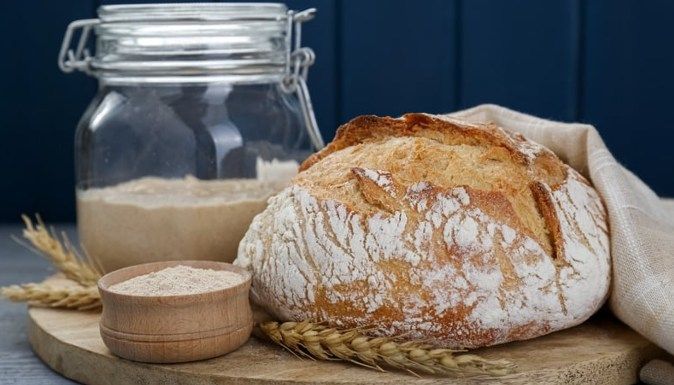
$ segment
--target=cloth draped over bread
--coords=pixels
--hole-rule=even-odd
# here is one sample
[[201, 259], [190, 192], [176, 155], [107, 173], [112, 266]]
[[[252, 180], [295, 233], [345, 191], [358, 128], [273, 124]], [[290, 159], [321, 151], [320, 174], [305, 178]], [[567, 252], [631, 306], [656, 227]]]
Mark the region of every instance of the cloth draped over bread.
[[636, 176], [619, 164], [607, 148], [597, 130], [591, 125], [575, 123], [563, 123], [538, 118], [494, 105], [481, 105], [477, 107], [446, 115], [452, 117], [474, 122], [492, 122], [506, 130], [520, 132], [527, 138], [547, 146], [566, 162], [591, 180], [605, 202], [609, 217], [612, 264], [612, 283], [609, 305], [614, 314], [622, 321], [657, 345], [674, 355], [674, 218], [670, 209], [653, 191]]

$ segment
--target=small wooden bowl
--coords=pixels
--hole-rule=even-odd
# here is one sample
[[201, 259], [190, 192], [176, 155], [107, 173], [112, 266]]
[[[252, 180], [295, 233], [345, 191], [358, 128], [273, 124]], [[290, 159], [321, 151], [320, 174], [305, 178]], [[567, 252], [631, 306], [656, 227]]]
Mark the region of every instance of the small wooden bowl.
[[[144, 264], [120, 269], [103, 276], [98, 282], [103, 308], [100, 324], [100, 334], [105, 344], [114, 354], [130, 360], [152, 363], [174, 363], [201, 360], [223, 355], [236, 349], [248, 340], [253, 326], [252, 313], [248, 297], [251, 283], [251, 274], [245, 270], [227, 263], [207, 261], [170, 261]], [[108, 290], [110, 286], [131, 278], [178, 265], [183, 265], [198, 268], [231, 271], [242, 275], [246, 278], [244, 282], [225, 289], [198, 294], [167, 296], [139, 296], [115, 293]]]

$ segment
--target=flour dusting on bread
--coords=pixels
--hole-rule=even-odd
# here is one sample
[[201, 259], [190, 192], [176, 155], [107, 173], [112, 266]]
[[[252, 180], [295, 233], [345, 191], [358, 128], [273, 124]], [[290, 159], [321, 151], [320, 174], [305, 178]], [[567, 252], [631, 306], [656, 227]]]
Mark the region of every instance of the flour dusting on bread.
[[309, 160], [291, 186], [270, 199], [268, 208], [256, 217], [240, 246], [236, 263], [253, 271], [252, 299], [280, 319], [314, 319], [342, 327], [368, 327], [382, 335], [402, 334], [427, 340], [438, 346], [477, 347], [530, 338], [577, 324], [588, 318], [605, 300], [609, 282], [608, 230], [602, 201], [582, 177], [540, 146], [491, 126], [464, 125], [427, 115], [408, 115], [399, 119], [369, 117], [347, 124], [328, 148]]

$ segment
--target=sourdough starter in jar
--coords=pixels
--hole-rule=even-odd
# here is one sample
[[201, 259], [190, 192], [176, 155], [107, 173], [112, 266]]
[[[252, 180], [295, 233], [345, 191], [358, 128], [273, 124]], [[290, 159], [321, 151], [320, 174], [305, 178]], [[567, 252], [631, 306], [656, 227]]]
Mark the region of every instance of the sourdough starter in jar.
[[183, 259], [188, 260], [212, 260], [230, 262], [235, 259], [238, 245], [255, 215], [264, 210], [268, 198], [286, 185], [286, 181], [264, 181], [252, 179], [217, 180], [202, 180], [189, 176], [182, 179], [170, 179], [147, 177], [104, 188], [93, 188], [77, 193], [78, 228], [81, 243], [86, 252], [107, 272], [131, 265], [149, 262]]
[[[80, 20], [68, 26], [59, 56], [59, 67], [65, 72], [81, 71], [99, 79], [98, 91], [79, 123], [75, 137], [76, 183], [80, 241], [87, 253], [107, 271], [144, 262], [183, 259], [233, 261], [238, 245], [254, 216], [265, 208], [267, 198], [283, 186], [297, 170], [297, 165], [324, 144], [314, 116], [307, 84], [308, 69], [316, 61], [313, 51], [301, 43], [301, 25], [314, 17], [315, 8], [295, 12], [280, 3], [196, 3], [192, 4], [155, 4], [103, 5], [97, 11], [99, 18]], [[96, 39], [94, 56], [85, 49], [89, 36]]]

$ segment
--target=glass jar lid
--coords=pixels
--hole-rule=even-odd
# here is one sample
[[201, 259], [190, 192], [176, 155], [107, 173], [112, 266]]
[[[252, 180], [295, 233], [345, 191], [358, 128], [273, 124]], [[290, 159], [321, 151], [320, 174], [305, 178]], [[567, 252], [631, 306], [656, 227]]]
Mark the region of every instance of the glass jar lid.
[[180, 3], [168, 4], [141, 4], [105, 5], [98, 8], [98, 15], [101, 20], [109, 22], [159, 20], [192, 20], [196, 21], [231, 20], [278, 20], [286, 17], [287, 7], [281, 3]]
[[[284, 4], [276, 3], [184, 3], [180, 4], [155, 4], [109, 5], [98, 7], [98, 19], [82, 20], [72, 23], [67, 32], [59, 63], [65, 72], [79, 69], [108, 81], [123, 79], [135, 81], [184, 81], [213, 80], [243, 76], [251, 80], [270, 78], [281, 79], [290, 72], [293, 43], [291, 38], [293, 25], [313, 18], [314, 9], [298, 13], [288, 10]], [[92, 28], [96, 36], [96, 52], [92, 57], [86, 50], [88, 36]], [[73, 31], [83, 28], [76, 51], [68, 50]]]

